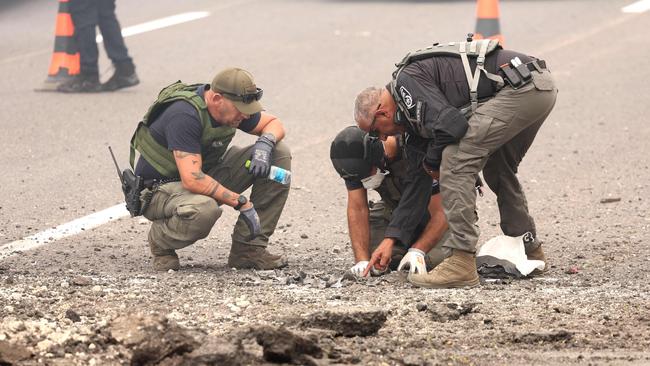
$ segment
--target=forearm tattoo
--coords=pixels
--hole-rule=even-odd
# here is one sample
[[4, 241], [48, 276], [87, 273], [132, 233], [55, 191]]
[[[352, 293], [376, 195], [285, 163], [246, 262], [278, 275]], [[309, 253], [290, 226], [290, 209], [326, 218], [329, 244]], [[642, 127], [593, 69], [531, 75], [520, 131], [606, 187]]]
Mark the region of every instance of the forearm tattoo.
[[207, 176], [201, 171], [197, 171], [199, 172], [193, 172], [191, 173], [195, 180], [201, 180], [205, 178]]
[[230, 192], [226, 191], [222, 194], [222, 198], [226, 201], [228, 201], [234, 199], [232, 194]]
[[212, 181], [204, 192], [207, 196], [214, 197], [220, 185], [217, 181]]

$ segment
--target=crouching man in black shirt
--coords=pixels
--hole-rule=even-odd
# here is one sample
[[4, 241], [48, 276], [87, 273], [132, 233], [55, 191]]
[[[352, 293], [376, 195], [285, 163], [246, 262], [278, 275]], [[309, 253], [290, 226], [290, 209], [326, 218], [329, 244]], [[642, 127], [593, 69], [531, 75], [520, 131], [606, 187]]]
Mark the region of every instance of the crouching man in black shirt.
[[[151, 196], [150, 202], [142, 214], [153, 223], [148, 236], [155, 271], [178, 270], [180, 265], [176, 251], [206, 237], [221, 214], [223, 204], [239, 211], [239, 217], [232, 234], [232, 243], [228, 266], [238, 268], [272, 269], [286, 266], [287, 262], [282, 256], [269, 253], [266, 247], [278, 221], [289, 193], [289, 185], [276, 182], [268, 178], [271, 165], [290, 170], [291, 158], [289, 148], [282, 142], [285, 132], [282, 122], [277, 118], [261, 110], [262, 90], [257, 87], [251, 74], [239, 68], [229, 68], [218, 73], [210, 84], [187, 85], [177, 82], [163, 89], [139, 125], [132, 139], [132, 149], [138, 150], [141, 154], [134, 172], [145, 180], [145, 188], [141, 197]], [[227, 148], [237, 129], [259, 136], [255, 144], [243, 148], [235, 146]], [[240, 193], [252, 185], [250, 200]]]
[[[408, 152], [403, 151], [404, 146], [401, 136], [390, 136], [384, 141], [371, 137], [355, 125], [344, 129], [336, 136], [331, 145], [330, 156], [334, 168], [345, 181], [347, 189], [347, 215], [350, 239], [356, 264], [349, 270], [356, 276], [379, 275], [388, 269], [408, 269], [410, 273], [427, 273], [427, 267], [433, 268], [452, 253], [441, 245], [435, 245], [442, 239], [447, 227], [439, 193], [438, 182], [422, 171], [417, 162], [422, 160], [424, 154], [414, 149], [412, 142]], [[429, 201], [411, 202], [404, 201], [402, 193], [409, 190], [417, 190], [430, 197]], [[377, 202], [368, 201], [367, 193], [369, 189], [377, 191], [382, 199]], [[408, 175], [409, 169], [415, 170], [414, 175]]]

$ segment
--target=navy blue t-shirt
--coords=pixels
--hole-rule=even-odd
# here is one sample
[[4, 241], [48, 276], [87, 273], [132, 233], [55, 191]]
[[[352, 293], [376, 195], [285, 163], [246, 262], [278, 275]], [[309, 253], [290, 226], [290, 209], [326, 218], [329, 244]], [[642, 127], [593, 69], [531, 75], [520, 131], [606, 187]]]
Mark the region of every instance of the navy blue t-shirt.
[[[203, 129], [198, 112], [194, 106], [188, 102], [183, 100], [179, 100], [171, 103], [152, 123], [149, 127], [150, 132], [153, 138], [159, 143], [171, 151], [176, 150], [197, 154], [201, 154], [201, 137]], [[162, 175], [141, 156], [140, 156], [135, 169], [135, 174], [141, 176], [144, 180], [157, 179], [162, 179], [166, 177]], [[260, 121], [261, 113], [255, 113], [249, 118], [242, 121], [238, 127], [242, 131], [249, 132], [255, 129]], [[205, 90], [209, 89], [209, 85], [205, 85], [197, 88], [197, 94], [203, 96]], [[210, 116], [213, 127], [217, 127], [221, 124]]]

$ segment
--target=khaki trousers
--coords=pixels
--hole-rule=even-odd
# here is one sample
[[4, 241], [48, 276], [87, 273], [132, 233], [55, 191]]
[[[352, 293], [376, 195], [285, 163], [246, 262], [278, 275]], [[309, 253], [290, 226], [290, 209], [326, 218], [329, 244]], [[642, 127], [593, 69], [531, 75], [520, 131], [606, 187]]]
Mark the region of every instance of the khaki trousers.
[[543, 69], [543, 73], [532, 71], [533, 81], [517, 90], [507, 86], [497, 93], [495, 97], [478, 107], [476, 111], [469, 120], [469, 129], [458, 144], [447, 146], [443, 152], [440, 173], [440, 183], [444, 209], [448, 220], [450, 237], [445, 246], [470, 252], [475, 252], [480, 230], [477, 225], [475, 180], [482, 169], [486, 183], [496, 195], [500, 214], [503, 233], [510, 236], [517, 236], [529, 231], [536, 235], [535, 223], [528, 211], [526, 198], [516, 175], [519, 164], [533, 141], [539, 129], [551, 111], [555, 103], [557, 91], [549, 71]]
[[[143, 215], [152, 222], [148, 237], [160, 249], [180, 249], [208, 236], [212, 228], [222, 212], [222, 207], [231, 208], [227, 206], [219, 207], [213, 198], [203, 195], [191, 193], [183, 188], [181, 182], [174, 182], [161, 185], [154, 193], [149, 206]], [[240, 217], [236, 222], [232, 235], [232, 244], [245, 244], [265, 247], [274, 231], [288, 196], [290, 187], [265, 178], [254, 178], [245, 167], [245, 162], [251, 157], [253, 145], [242, 148], [235, 146], [228, 149], [218, 165], [207, 173], [232, 192], [240, 193], [252, 186], [251, 200], [260, 218], [262, 234], [250, 241], [246, 240], [250, 233], [244, 221]], [[273, 151], [271, 164], [289, 170], [291, 169], [291, 155], [288, 146], [282, 142], [278, 142]]]

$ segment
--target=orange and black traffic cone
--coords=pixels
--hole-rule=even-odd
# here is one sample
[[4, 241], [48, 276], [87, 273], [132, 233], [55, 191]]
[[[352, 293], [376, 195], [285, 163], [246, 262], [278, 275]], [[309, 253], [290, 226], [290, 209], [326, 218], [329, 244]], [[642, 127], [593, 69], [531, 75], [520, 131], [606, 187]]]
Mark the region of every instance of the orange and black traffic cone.
[[79, 74], [80, 70], [80, 55], [74, 37], [74, 25], [69, 10], [69, 0], [59, 0], [59, 7], [56, 20], [55, 38], [54, 47], [47, 78], [43, 84], [41, 91], [55, 91], [58, 85], [68, 80], [72, 77]]
[[499, 7], [498, 0], [477, 0], [477, 19], [474, 39], [498, 39], [502, 46], [504, 40], [500, 30], [499, 21]]

